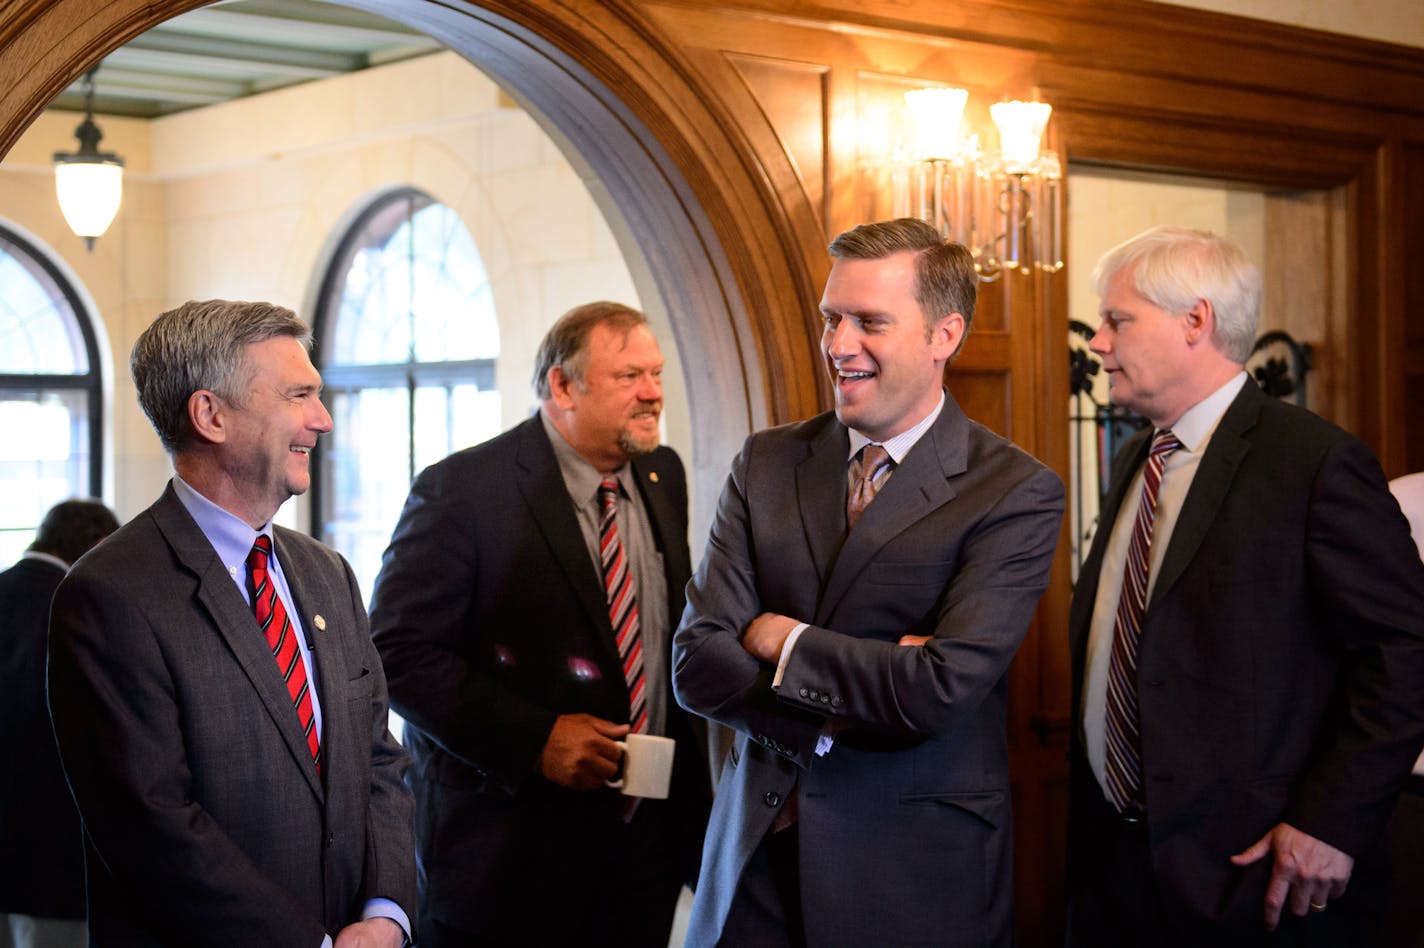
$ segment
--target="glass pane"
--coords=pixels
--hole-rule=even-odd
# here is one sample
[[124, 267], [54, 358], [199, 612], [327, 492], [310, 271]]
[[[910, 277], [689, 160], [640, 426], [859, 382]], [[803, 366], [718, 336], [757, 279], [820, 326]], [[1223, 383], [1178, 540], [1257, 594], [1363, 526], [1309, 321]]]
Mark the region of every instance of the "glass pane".
[[479, 443], [499, 433], [500, 399], [496, 391], [481, 391], [472, 384], [422, 387], [416, 389], [414, 447], [415, 468], [416, 472], [454, 452]]
[[77, 318], [59, 284], [20, 246], [0, 237], [0, 374], [83, 374], [89, 371], [86, 349]]
[[[339, 276], [328, 346], [329, 405], [335, 424], [322, 460], [322, 538], [349, 558], [368, 598], [380, 561], [407, 494], [411, 475], [455, 451], [492, 437], [500, 428], [500, 400], [496, 391], [480, 391], [479, 384], [492, 385], [492, 363], [500, 351], [498, 325], [486, 272], [472, 236], [453, 210], [411, 190], [393, 197], [363, 217], [359, 233], [347, 242], [348, 249], [336, 265]], [[411, 405], [408, 387], [395, 382], [397, 372], [408, 380], [420, 379]]]
[[487, 275], [473, 238], [453, 210], [437, 203], [417, 212], [410, 225], [413, 248], [413, 308], [415, 328], [415, 360], [422, 362], [496, 358], [499, 353], [499, 335]]
[[408, 392], [403, 387], [328, 392], [328, 406], [333, 418], [334, 430], [322, 440], [322, 539], [349, 559], [368, 602], [381, 559], [408, 492], [410, 481]]
[[88, 494], [89, 448], [88, 398], [84, 392], [12, 391], [0, 393], [0, 430], [7, 434], [0, 442], [0, 563], [13, 563], [33, 539], [35, 531], [48, 508], [65, 499]]
[[347, 256], [336, 265], [345, 268], [340, 277], [336, 318], [331, 337], [332, 363], [345, 365], [401, 364], [409, 361], [434, 362], [498, 357], [499, 336], [488, 278], [471, 234], [453, 210], [411, 191], [368, 215]]

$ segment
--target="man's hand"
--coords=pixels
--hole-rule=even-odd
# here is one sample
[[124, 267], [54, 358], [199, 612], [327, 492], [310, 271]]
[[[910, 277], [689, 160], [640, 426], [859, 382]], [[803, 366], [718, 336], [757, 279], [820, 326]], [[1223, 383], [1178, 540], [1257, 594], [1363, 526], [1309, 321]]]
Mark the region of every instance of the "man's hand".
[[334, 941], [334, 948], [401, 948], [405, 941], [405, 935], [399, 924], [390, 918], [382, 917], [375, 917], [347, 926], [338, 933]]
[[1353, 869], [1353, 857], [1285, 823], [1280, 823], [1247, 850], [1230, 858], [1236, 866], [1251, 865], [1273, 851], [1274, 863], [1264, 902], [1264, 919], [1267, 930], [1275, 930], [1288, 899], [1291, 912], [1301, 917], [1312, 911], [1322, 911], [1331, 899], [1343, 895]]
[[792, 630], [799, 624], [796, 620], [775, 613], [763, 613], [751, 622], [742, 635], [742, 643], [747, 652], [762, 661], [775, 664], [780, 660], [780, 654], [786, 639]]
[[897, 642], [898, 646], [913, 647], [919, 647], [925, 645], [933, 637], [910, 634], [905, 634]]
[[588, 790], [599, 788], [616, 774], [623, 750], [616, 742], [628, 734], [630, 727], [626, 724], [618, 724], [587, 714], [560, 715], [556, 720], [539, 759], [540, 773], [553, 782], [572, 789]]

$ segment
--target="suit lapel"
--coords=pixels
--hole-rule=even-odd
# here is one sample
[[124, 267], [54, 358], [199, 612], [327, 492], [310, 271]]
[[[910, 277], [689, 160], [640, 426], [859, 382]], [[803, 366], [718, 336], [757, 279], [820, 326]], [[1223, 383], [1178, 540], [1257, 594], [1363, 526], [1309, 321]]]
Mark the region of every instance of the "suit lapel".
[[1206, 534], [1213, 524], [1238, 469], [1251, 447], [1243, 435], [1254, 426], [1259, 416], [1263, 394], [1255, 383], [1248, 380], [1220, 420], [1201, 459], [1174, 527], [1155, 582], [1149, 608], [1170, 588], [1194, 558]]
[[[648, 513], [656, 545], [663, 556], [663, 569], [665, 578], [670, 588], [676, 581], [673, 577], [686, 577], [690, 575], [690, 563], [687, 559], [685, 539], [686, 527], [662, 480], [667, 475], [650, 456], [640, 456], [631, 462], [633, 477]], [[675, 628], [681, 616], [671, 615], [671, 628]], [[680, 596], [669, 596], [669, 607], [676, 599]]]
[[811, 442], [809, 454], [795, 467], [797, 504], [819, 582], [823, 590], [846, 536], [846, 469], [849, 444], [846, 428], [832, 419], [823, 433]]
[[517, 484], [531, 516], [537, 524], [553, 558], [565, 574], [592, 626], [602, 632], [615, 656], [616, 652], [606, 599], [600, 578], [595, 570], [557, 461], [540, 417], [536, 416], [525, 423], [518, 445], [516, 463], [522, 472]]
[[196, 600], [212, 619], [213, 624], [238, 662], [266, 711], [270, 715], [294, 757], [300, 764], [314, 792], [320, 797], [321, 791], [311, 757], [294, 712], [291, 698], [275, 668], [274, 660], [253, 615], [212, 546], [178, 499], [170, 485], [153, 509], [154, 519], [177, 560], [194, 575], [197, 581]]
[[[947, 395], [941, 415], [895, 469], [847, 537], [834, 564], [818, 606], [816, 623], [824, 624], [846, 593], [888, 542], [954, 498], [956, 491], [948, 480], [966, 469], [968, 422], [952, 398]], [[843, 455], [838, 475], [839, 479], [842, 514], [838, 521], [844, 531], [845, 464]]]

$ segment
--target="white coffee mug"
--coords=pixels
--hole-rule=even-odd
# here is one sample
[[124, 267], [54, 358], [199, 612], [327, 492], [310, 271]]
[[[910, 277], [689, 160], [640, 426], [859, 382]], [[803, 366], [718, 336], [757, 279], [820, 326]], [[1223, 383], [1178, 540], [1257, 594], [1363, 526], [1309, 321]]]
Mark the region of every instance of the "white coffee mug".
[[623, 752], [621, 771], [618, 777], [607, 782], [607, 786], [621, 790], [624, 795], [665, 800], [668, 796], [674, 759], [675, 740], [667, 737], [631, 732], [623, 741], [618, 742]]

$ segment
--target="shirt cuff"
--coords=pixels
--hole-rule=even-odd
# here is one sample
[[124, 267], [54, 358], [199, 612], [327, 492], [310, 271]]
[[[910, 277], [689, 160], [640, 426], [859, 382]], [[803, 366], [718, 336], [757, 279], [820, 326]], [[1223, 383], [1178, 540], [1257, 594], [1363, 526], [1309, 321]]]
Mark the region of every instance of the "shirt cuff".
[[367, 901], [362, 912], [362, 921], [380, 917], [392, 920], [401, 928], [404, 935], [404, 944], [408, 946], [411, 942], [411, 929], [408, 915], [398, 904], [391, 900], [383, 898], [374, 898]]
[[794, 646], [801, 633], [809, 627], [809, 623], [801, 622], [796, 625], [788, 634], [782, 646], [772, 684], [772, 688], [780, 688], [785, 668], [790, 658]]

